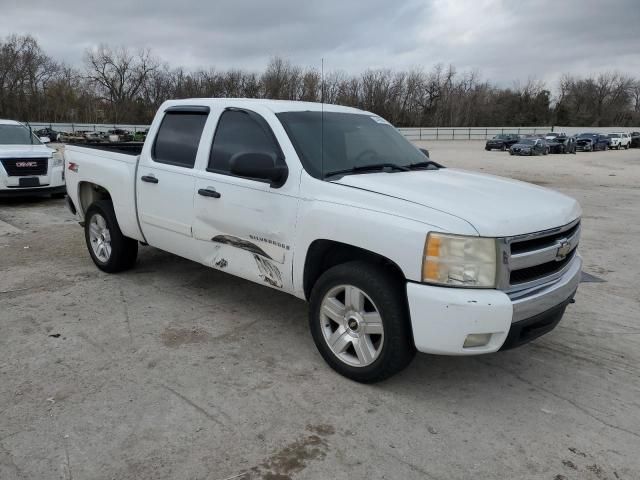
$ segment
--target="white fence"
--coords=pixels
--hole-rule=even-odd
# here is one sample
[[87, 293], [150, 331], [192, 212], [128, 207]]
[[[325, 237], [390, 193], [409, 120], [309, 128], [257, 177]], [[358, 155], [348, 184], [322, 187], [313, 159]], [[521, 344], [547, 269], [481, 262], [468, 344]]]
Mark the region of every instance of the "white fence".
[[570, 135], [574, 135], [584, 132], [603, 133], [640, 131], [640, 127], [576, 127], [549, 126], [545, 127], [468, 127], [406, 128], [399, 128], [399, 131], [408, 139], [414, 141], [451, 140], [486, 140], [498, 134], [514, 133], [517, 134], [542, 134], [550, 132], [561, 132]]
[[414, 128], [399, 128], [399, 131], [408, 139], [413, 141], [428, 140], [484, 140], [492, 137], [498, 134], [508, 133], [523, 134], [540, 134], [550, 132], [552, 127], [488, 127], [484, 128], [478, 127], [436, 127], [432, 128], [420, 127]]
[[[542, 134], [553, 131], [566, 133], [572, 135], [584, 132], [606, 133], [617, 132], [627, 132], [640, 131], [640, 127], [581, 127], [544, 126], [540, 127], [431, 127], [399, 128], [400, 132], [408, 139], [413, 141], [452, 140], [485, 140], [499, 134], [509, 133], [522, 134]], [[123, 129], [133, 132], [144, 131], [148, 129], [150, 125], [116, 124], [64, 123], [31, 123], [32, 130], [37, 130], [48, 127], [61, 132], [88, 131], [103, 132], [115, 129]]]
[[136, 132], [148, 130], [149, 125], [119, 124], [102, 124], [80, 123], [46, 123], [32, 122], [30, 125], [34, 131], [44, 128], [50, 128], [56, 131], [69, 133], [74, 132], [88, 131], [93, 132], [106, 132], [110, 130], [119, 129], [127, 130], [131, 132]]

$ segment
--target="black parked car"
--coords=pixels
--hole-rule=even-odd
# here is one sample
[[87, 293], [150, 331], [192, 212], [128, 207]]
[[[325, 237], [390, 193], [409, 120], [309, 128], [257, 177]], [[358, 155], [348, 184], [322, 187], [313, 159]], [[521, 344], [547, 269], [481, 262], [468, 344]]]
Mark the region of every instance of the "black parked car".
[[583, 133], [578, 135], [576, 139], [576, 149], [579, 151], [586, 151], [609, 150], [610, 140], [607, 135], [603, 135], [595, 133]]
[[509, 151], [510, 155], [545, 155], [548, 153], [549, 147], [543, 139], [537, 138], [523, 138], [516, 143], [510, 147]]
[[485, 150], [499, 149], [503, 151], [507, 150], [513, 145], [519, 141], [520, 137], [516, 134], [499, 134], [490, 139], [486, 141]]
[[60, 140], [61, 133], [54, 130], [48, 127], [44, 128], [36, 131], [35, 134], [39, 137], [48, 137], [52, 142], [56, 142]]
[[557, 153], [561, 154], [570, 153], [576, 154], [576, 140], [574, 137], [558, 136], [552, 139], [547, 139], [546, 142], [549, 148], [549, 153]]
[[640, 148], [640, 132], [632, 132], [631, 134], [631, 138], [630, 147], [633, 148]]

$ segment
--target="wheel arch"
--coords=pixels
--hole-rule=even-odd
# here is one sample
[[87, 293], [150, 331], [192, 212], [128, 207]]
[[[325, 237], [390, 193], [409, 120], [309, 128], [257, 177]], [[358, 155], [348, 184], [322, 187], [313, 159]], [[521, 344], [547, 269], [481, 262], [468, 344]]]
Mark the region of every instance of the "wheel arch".
[[78, 185], [78, 210], [81, 214], [83, 219], [90, 205], [99, 200], [111, 200], [111, 196], [108, 190], [100, 185], [89, 181], [81, 181]]
[[309, 300], [313, 287], [321, 275], [329, 269], [337, 265], [358, 260], [382, 266], [386, 269], [401, 282], [406, 282], [406, 277], [397, 263], [384, 256], [369, 250], [338, 241], [326, 239], [317, 239], [310, 244], [305, 259], [303, 274], [303, 287], [305, 298]]

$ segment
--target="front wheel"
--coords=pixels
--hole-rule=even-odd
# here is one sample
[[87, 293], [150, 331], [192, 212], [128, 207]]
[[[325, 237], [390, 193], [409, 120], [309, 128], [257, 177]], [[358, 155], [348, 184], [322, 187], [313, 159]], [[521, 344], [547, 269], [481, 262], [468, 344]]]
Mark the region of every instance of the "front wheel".
[[138, 242], [123, 235], [119, 227], [111, 200], [100, 200], [95, 202], [89, 207], [85, 216], [85, 238], [88, 249], [93, 261], [99, 269], [109, 273], [116, 273], [133, 267], [137, 258]]
[[358, 382], [371, 383], [383, 380], [404, 369], [416, 354], [412, 339], [409, 316], [403, 283], [381, 267], [367, 263], [355, 261], [339, 265], [328, 270], [318, 279], [311, 294], [309, 317], [311, 334], [320, 353], [329, 366], [342, 375]]

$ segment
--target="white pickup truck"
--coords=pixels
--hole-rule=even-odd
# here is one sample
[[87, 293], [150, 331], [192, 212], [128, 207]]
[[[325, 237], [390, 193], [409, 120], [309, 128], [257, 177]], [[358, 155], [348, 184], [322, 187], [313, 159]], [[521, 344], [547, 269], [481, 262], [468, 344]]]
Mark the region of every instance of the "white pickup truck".
[[527, 183], [440, 166], [431, 161], [385, 120], [371, 113], [347, 107], [298, 102], [239, 99], [192, 99], [165, 102], [158, 111], [141, 152], [124, 152], [68, 145], [65, 151], [69, 205], [84, 226], [86, 242], [93, 261], [102, 271], [117, 272], [135, 265], [138, 241], [310, 301], [309, 325], [314, 340], [325, 361], [338, 372], [361, 383], [379, 381], [405, 368], [417, 351], [449, 355], [483, 354], [520, 345], [553, 329], [572, 300], [580, 280], [582, 261], [577, 253], [581, 211], [578, 202], [564, 195]]
[[49, 148], [24, 125], [12, 120], [0, 120], [0, 197], [5, 197], [23, 195], [51, 195], [55, 197], [65, 197], [65, 182], [62, 155], [53, 149]]

